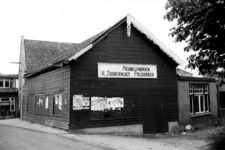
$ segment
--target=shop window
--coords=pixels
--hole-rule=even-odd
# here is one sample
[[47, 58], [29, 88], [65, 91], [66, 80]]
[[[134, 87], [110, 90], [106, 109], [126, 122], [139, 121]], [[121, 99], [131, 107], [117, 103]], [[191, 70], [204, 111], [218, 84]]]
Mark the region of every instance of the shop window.
[[52, 99], [54, 99], [53, 106], [53, 114], [56, 115], [62, 115], [62, 98], [63, 100], [62, 96], [63, 98], [62, 94], [54, 94], [54, 98]]
[[35, 98], [35, 114], [49, 115], [49, 96], [41, 95], [36, 95]]
[[202, 85], [196, 84], [190, 84], [189, 86], [190, 102], [190, 108], [191, 114], [200, 114], [210, 112], [209, 93], [209, 89], [208, 85], [206, 85], [200, 84]]
[[10, 111], [15, 111], [15, 100], [16, 99], [12, 98], [10, 100]]
[[136, 98], [133, 96], [129, 96], [125, 97], [111, 97], [107, 98], [95, 97], [91, 97], [91, 110], [90, 112], [91, 120], [96, 120], [115, 119], [119, 119], [128, 118], [137, 117], [137, 111]]
[[0, 98], [0, 105], [3, 104], [3, 105], [8, 107], [8, 110], [12, 112], [13, 111], [15, 111], [15, 98], [9, 97], [2, 97], [4, 98]]
[[220, 92], [220, 108], [225, 108], [225, 92]]

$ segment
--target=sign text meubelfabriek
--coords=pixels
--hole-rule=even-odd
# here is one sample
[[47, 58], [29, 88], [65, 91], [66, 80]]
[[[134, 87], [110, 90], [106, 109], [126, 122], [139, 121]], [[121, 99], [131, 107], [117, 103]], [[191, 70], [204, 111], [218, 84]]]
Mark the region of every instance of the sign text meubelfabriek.
[[101, 78], [157, 78], [157, 69], [156, 65], [142, 64], [125, 64], [107, 63], [98, 63], [98, 77]]

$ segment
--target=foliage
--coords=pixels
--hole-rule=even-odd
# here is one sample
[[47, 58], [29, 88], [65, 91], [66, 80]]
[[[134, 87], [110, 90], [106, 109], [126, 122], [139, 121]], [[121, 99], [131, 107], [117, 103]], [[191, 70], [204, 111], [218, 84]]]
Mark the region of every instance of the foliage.
[[224, 150], [225, 148], [225, 127], [223, 127], [222, 130], [218, 131], [210, 136], [209, 136], [208, 140], [209, 144], [208, 143], [209, 149], [210, 150]]
[[192, 51], [196, 52], [188, 57], [188, 63], [189, 61], [188, 67], [193, 69], [197, 67], [202, 74], [208, 73], [212, 73], [214, 71], [218, 68], [225, 68], [225, 16], [224, 18], [225, 10], [225, 0], [168, 0], [165, 7], [169, 11], [165, 14], [164, 19], [168, 19], [166, 20], [171, 21], [177, 20], [177, 27], [172, 27], [170, 35], [175, 38], [175, 42], [185, 41], [188, 45], [183, 50], [187, 52]]

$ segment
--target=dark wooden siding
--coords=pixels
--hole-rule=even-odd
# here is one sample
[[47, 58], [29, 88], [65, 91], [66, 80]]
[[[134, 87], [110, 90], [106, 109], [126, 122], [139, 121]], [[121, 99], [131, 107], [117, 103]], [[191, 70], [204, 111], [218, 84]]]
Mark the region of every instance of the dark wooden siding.
[[[163, 95], [166, 97], [167, 117], [168, 121], [178, 121], [178, 112], [177, 91], [176, 68], [177, 64], [169, 57], [155, 44], [147, 39], [146, 36], [138, 31], [132, 26], [131, 33], [131, 37], [127, 37], [126, 23], [124, 23], [108, 34], [109, 35], [97, 44], [90, 50], [81, 56], [75, 61], [71, 61], [71, 100], [73, 95], [95, 96], [104, 97], [119, 97], [134, 96], [137, 100], [137, 109], [138, 114], [136, 118], [94, 121], [90, 120], [90, 111], [77, 111], [71, 110], [71, 129], [90, 127], [94, 127], [114, 125], [131, 124], [143, 123], [144, 119], [143, 95]], [[157, 73], [158, 75], [157, 79], [108, 79], [98, 78], [97, 73], [97, 62], [118, 63], [149, 64], [157, 65]]]
[[[61, 68], [36, 76], [27, 79], [26, 85], [24, 86], [23, 97], [23, 118], [27, 120], [47, 125], [65, 129], [68, 129], [69, 121], [69, 109], [70, 103], [69, 99], [70, 93], [70, 68], [71, 67], [68, 66]], [[42, 95], [48, 96], [49, 105], [49, 109], [47, 113], [39, 114], [35, 112], [35, 96], [39, 96]], [[63, 94], [62, 115], [55, 115], [53, 111], [54, 104], [53, 102], [53, 98], [54, 94]], [[29, 105], [31, 108], [31, 110], [28, 110]]]

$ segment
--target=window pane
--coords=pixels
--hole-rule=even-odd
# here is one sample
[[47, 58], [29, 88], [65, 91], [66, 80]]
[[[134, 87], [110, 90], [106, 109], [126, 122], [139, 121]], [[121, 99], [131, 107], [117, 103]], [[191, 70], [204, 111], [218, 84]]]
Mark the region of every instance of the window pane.
[[220, 92], [220, 108], [225, 108], [225, 92]]
[[15, 111], [15, 102], [10, 102], [10, 111]]
[[10, 88], [14, 88], [14, 84], [13, 86], [14, 80], [12, 79], [10, 79]]
[[1, 98], [1, 101], [9, 101], [11, 99], [7, 98]]
[[205, 111], [204, 106], [204, 97], [203, 96], [204, 95], [200, 96], [200, 110], [201, 108], [200, 112], [201, 112]]
[[190, 85], [189, 88], [189, 93], [192, 94], [193, 94], [193, 85]]
[[208, 96], [207, 94], [205, 97], [205, 109], [208, 113], [209, 109], [209, 107], [208, 104], [209, 106]]
[[3, 79], [0, 79], [0, 87], [3, 87]]
[[194, 113], [200, 112], [199, 111], [199, 105], [198, 96], [194, 96]]
[[190, 109], [191, 115], [194, 111], [193, 110], [193, 96], [190, 96]]
[[5, 79], [5, 87], [9, 87], [9, 79]]
[[208, 93], [208, 85], [205, 85], [205, 93]]

